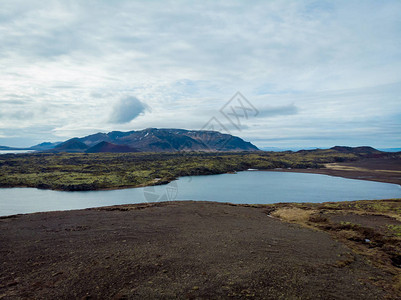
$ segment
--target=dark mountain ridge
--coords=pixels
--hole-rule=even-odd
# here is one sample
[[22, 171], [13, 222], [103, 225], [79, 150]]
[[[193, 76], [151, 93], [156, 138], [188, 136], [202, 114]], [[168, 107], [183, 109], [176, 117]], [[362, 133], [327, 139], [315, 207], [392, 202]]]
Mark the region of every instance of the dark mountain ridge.
[[256, 146], [238, 137], [214, 131], [201, 131], [178, 129], [165, 129], [149, 128], [143, 130], [126, 132], [114, 131], [107, 133], [98, 133], [80, 138], [74, 138], [58, 145], [49, 151], [54, 152], [88, 152], [92, 153], [103, 152], [165, 152], [188, 151], [255, 151], [259, 150]]
[[67, 140], [67, 141], [60, 144], [54, 148], [49, 151], [53, 152], [83, 152], [88, 149], [88, 146], [82, 142], [81, 142], [79, 138], [72, 138], [74, 139]]
[[104, 141], [101, 142], [91, 147], [87, 150], [84, 152], [89, 153], [98, 153], [102, 152], [113, 153], [121, 153], [138, 152], [138, 150], [130, 147], [126, 145], [118, 145], [114, 144]]
[[352, 153], [356, 154], [360, 153], [364, 153], [377, 154], [382, 152], [372, 147], [368, 146], [351, 147], [345, 146], [336, 146], [329, 149], [335, 150], [342, 153]]

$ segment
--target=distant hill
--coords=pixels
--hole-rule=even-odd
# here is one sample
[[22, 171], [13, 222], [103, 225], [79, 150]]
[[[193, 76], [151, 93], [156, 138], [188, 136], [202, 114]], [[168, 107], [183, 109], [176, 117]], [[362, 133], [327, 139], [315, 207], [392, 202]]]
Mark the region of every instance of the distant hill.
[[51, 152], [86, 152], [84, 151], [88, 149], [88, 146], [82, 142], [81, 142], [79, 138], [73, 138], [56, 146], [55, 148], [51, 149]]
[[[288, 147], [284, 148], [276, 147], [263, 147], [258, 149], [270, 152], [277, 152], [292, 151], [294, 152], [302, 150], [315, 150], [320, 148], [316, 147]], [[323, 149], [323, 148], [322, 148], [319, 149]]]
[[99, 133], [80, 138], [74, 138], [58, 145], [49, 151], [54, 152], [86, 152], [90, 153], [105, 152], [164, 152], [187, 151], [255, 151], [259, 150], [256, 146], [238, 137], [214, 131], [201, 131], [177, 129], [165, 129], [149, 128], [143, 130], [125, 132], [115, 131], [107, 133]]
[[101, 153], [105, 152], [112, 153], [123, 153], [134, 152], [138, 152], [138, 150], [130, 147], [126, 145], [117, 145], [103, 141], [99, 143], [90, 148], [85, 151], [87, 153]]
[[13, 150], [14, 148], [6, 146], [0, 146], [0, 150]]
[[342, 153], [350, 153], [359, 154], [363, 153], [370, 154], [378, 154], [382, 152], [370, 146], [351, 147], [343, 146], [336, 146], [329, 149], [334, 150], [335, 150]]
[[6, 151], [11, 150], [9, 151], [18, 150], [29, 150], [25, 148], [12, 147], [6, 146], [0, 146], [0, 151]]
[[63, 142], [57, 142], [53, 143], [49, 142], [44, 142], [42, 143], [31, 147], [28, 149], [39, 151], [49, 150], [54, 148], [62, 143]]
[[16, 147], [0, 146], [0, 150], [11, 150], [9, 151], [16, 150], [30, 150], [41, 151], [48, 150], [52, 149], [58, 145], [62, 143], [60, 142], [53, 143], [49, 142], [45, 142], [34, 146], [28, 147], [24, 147], [20, 148]]

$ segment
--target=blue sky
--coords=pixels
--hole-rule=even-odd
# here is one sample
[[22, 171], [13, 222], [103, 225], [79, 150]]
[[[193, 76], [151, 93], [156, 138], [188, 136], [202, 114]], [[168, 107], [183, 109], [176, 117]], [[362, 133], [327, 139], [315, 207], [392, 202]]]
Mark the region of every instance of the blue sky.
[[[401, 1], [122, 1], [48, 1], [2, 0], [0, 7], [0, 145], [27, 146], [46, 141], [57, 141], [98, 132], [137, 130], [149, 127], [200, 129], [214, 116], [229, 132], [252, 142], [260, 147], [328, 147], [336, 145], [369, 145], [380, 148], [401, 146]], [[237, 91], [241, 92], [259, 113], [243, 120], [239, 129], [219, 111]]]

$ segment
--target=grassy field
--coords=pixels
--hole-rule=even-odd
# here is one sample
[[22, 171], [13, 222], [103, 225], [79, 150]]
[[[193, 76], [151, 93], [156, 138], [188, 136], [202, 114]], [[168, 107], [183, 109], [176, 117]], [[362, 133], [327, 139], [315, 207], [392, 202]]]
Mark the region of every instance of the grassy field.
[[322, 168], [327, 163], [350, 161], [357, 160], [360, 156], [355, 154], [341, 153], [331, 150], [320, 150], [296, 153], [288, 152], [262, 152], [202, 153], [198, 152], [182, 153], [141, 153], [119, 154], [106, 153], [96, 154], [70, 154], [66, 153], [58, 154], [45, 153], [16, 155], [12, 154], [0, 156], [0, 187], [33, 187], [58, 190], [90, 190], [113, 189], [166, 183], [180, 176], [206, 175], [253, 169], [297, 168], [295, 169]]

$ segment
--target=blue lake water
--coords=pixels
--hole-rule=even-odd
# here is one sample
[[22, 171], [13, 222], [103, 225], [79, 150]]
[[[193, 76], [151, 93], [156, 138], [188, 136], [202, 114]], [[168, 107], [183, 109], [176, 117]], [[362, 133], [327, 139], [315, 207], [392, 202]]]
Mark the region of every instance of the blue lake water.
[[21, 154], [35, 152], [34, 150], [0, 150], [0, 155], [3, 154]]
[[236, 203], [261, 204], [284, 202], [319, 202], [357, 200], [368, 200], [392, 198], [401, 198], [401, 185], [391, 184], [342, 178], [316, 174], [281, 172], [248, 171], [235, 174], [226, 174], [205, 176], [183, 177], [166, 185], [150, 187], [118, 190], [79, 192], [68, 192], [45, 190], [40, 190], [32, 188], [10, 188], [0, 189], [0, 216], [24, 213], [47, 211], [78, 209], [114, 205], [175, 200], [201, 200]]

